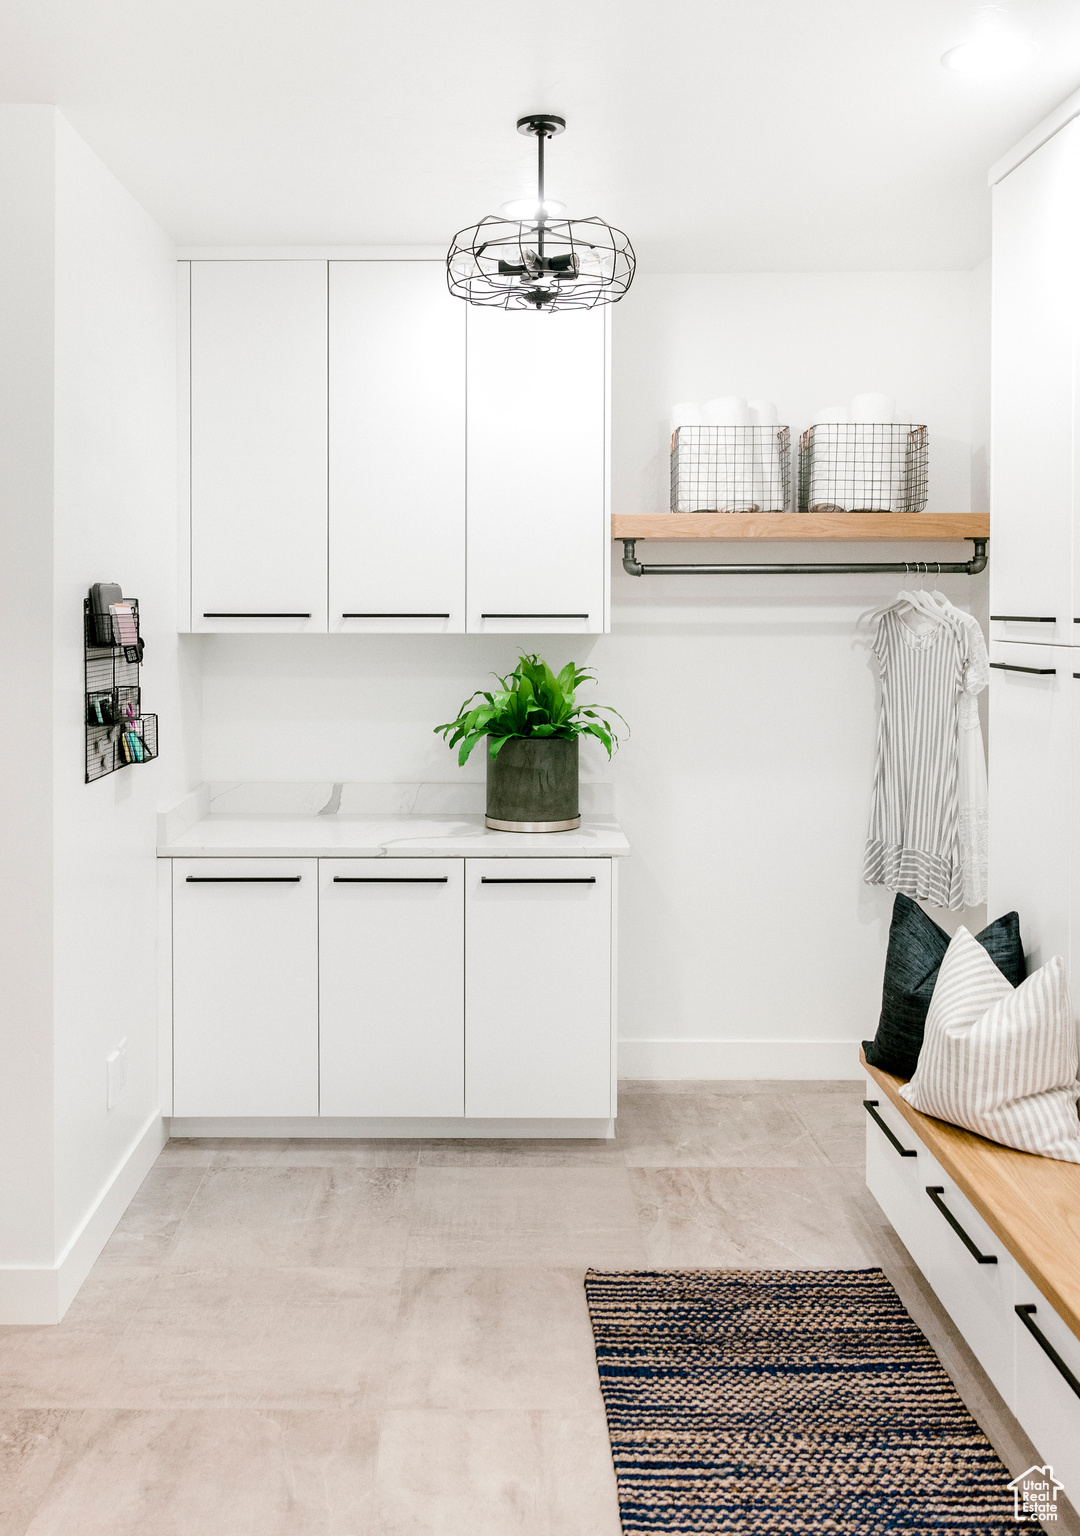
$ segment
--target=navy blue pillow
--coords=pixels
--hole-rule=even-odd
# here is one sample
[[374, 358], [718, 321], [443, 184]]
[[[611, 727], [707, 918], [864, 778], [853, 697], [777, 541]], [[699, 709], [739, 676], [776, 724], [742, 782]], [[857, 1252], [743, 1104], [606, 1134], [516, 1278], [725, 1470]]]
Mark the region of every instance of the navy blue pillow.
[[[917, 903], [904, 894], [895, 895], [884, 978], [881, 1013], [875, 1040], [862, 1042], [867, 1063], [906, 1079], [914, 1074], [922, 1044], [926, 1018], [940, 966], [951, 937], [928, 916]], [[1016, 987], [1025, 979], [1026, 971], [1017, 912], [1010, 912], [993, 922], [975, 937], [1011, 984]]]

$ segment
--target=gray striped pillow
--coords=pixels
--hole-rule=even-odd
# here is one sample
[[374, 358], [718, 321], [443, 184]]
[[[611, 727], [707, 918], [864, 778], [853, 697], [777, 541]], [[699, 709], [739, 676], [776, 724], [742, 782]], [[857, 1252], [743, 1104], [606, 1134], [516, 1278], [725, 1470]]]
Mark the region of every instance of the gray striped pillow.
[[1080, 1164], [1078, 1049], [1063, 961], [1056, 956], [1014, 989], [974, 937], [960, 926], [943, 959], [927, 1017], [924, 1041], [914, 1076], [899, 1092], [915, 1109], [970, 1130], [1006, 1146]]

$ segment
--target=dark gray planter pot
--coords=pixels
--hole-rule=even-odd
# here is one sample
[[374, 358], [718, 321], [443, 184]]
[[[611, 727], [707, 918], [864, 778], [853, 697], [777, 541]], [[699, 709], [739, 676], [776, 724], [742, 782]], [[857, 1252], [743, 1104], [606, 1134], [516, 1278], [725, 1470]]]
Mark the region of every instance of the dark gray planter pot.
[[497, 830], [521, 832], [553, 832], [576, 829], [580, 824], [578, 784], [578, 739], [538, 738], [508, 738], [495, 759], [487, 753], [487, 785], [486, 826]]

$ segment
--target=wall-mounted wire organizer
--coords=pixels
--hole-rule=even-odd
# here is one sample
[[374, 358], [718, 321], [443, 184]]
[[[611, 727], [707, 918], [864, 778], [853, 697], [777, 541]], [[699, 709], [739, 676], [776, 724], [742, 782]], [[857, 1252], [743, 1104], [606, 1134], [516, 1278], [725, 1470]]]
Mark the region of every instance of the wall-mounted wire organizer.
[[803, 431], [799, 441], [799, 512], [827, 514], [863, 512], [906, 514], [923, 512], [927, 499], [928, 475], [928, 434], [925, 426], [913, 424], [844, 424], [818, 424]]
[[151, 761], [158, 756], [157, 716], [141, 712], [140, 666], [143, 646], [139, 631], [139, 612], [137, 599], [123, 599], [131, 611], [134, 628], [134, 644], [125, 644], [117, 620], [110, 612], [95, 613], [89, 598], [84, 601], [85, 694], [85, 782], [94, 781], [128, 765]]
[[709, 512], [730, 513], [782, 513], [788, 510], [790, 479], [790, 432], [786, 426], [705, 426], [681, 426], [673, 433], [670, 466], [670, 506], [673, 513]]

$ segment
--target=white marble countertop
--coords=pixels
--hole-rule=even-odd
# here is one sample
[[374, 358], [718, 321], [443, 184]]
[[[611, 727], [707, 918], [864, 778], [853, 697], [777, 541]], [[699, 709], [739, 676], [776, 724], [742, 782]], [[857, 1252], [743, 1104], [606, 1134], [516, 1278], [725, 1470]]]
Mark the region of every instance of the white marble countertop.
[[606, 857], [627, 855], [630, 850], [625, 836], [612, 816], [583, 817], [579, 830], [544, 834], [507, 833], [486, 829], [481, 815], [448, 815], [354, 816], [224, 815], [208, 815], [157, 848], [158, 857], [465, 857]]
[[628, 855], [630, 846], [614, 817], [610, 785], [582, 785], [582, 826], [575, 831], [549, 834], [519, 834], [493, 831], [484, 828], [484, 784], [254, 783], [203, 784], [158, 816], [157, 853], [159, 857], [606, 857]]

